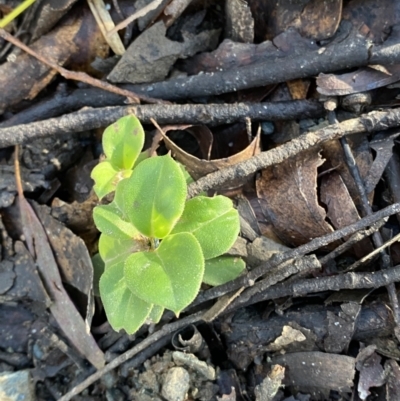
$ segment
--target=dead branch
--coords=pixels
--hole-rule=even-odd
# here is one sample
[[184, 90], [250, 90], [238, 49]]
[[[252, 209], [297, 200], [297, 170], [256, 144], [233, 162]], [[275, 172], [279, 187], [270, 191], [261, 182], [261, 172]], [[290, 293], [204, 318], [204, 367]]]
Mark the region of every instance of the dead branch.
[[373, 46], [362, 36], [358, 34], [351, 34], [348, 38], [336, 44], [321, 48], [315, 51], [306, 52], [300, 56], [276, 58], [226, 71], [221, 71], [180, 78], [151, 84], [133, 85], [125, 86], [138, 93], [151, 94], [153, 97], [174, 100], [196, 97], [215, 95], [284, 82], [288, 80], [303, 78], [350, 68], [365, 66], [371, 64], [392, 64], [400, 62], [400, 45], [386, 44], [379, 46]]
[[397, 213], [400, 211], [400, 203], [396, 203], [372, 215], [365, 217], [350, 225], [321, 237], [316, 238], [305, 244], [285, 252], [276, 254], [267, 261], [254, 269], [247, 274], [220, 286], [214, 287], [199, 294], [195, 300], [190, 306], [191, 308], [211, 299], [219, 298], [229, 292], [234, 291], [239, 288], [254, 285], [255, 280], [288, 260], [298, 258], [315, 251], [318, 249], [376, 223], [384, 218]]
[[135, 114], [142, 123], [149, 123], [152, 117], [160, 124], [181, 124], [185, 123], [198, 124], [220, 124], [244, 121], [247, 116], [254, 121], [267, 120], [281, 120], [301, 118], [321, 115], [323, 109], [319, 102], [304, 100], [300, 101], [265, 103], [209, 104], [205, 105], [200, 104], [192, 105], [148, 105], [107, 107], [99, 109], [87, 109], [59, 117], [24, 125], [19, 125], [7, 128], [0, 128], [0, 148], [22, 143], [47, 136], [79, 132], [107, 126], [127, 114]]
[[217, 171], [206, 176], [189, 185], [188, 190], [188, 197], [190, 198], [204, 191], [221, 186], [222, 184], [247, 177], [253, 174], [257, 171], [280, 163], [297, 154], [327, 141], [340, 138], [346, 135], [383, 130], [400, 125], [400, 108], [386, 111], [374, 111], [356, 118], [347, 120], [339, 124], [335, 124], [319, 130], [302, 135], [276, 148], [261, 153], [245, 161]]
[[353, 247], [356, 244], [372, 234], [378, 230], [387, 222], [388, 218], [382, 219], [384, 220], [379, 221], [367, 229], [362, 230], [352, 235], [347, 241], [340, 245], [331, 252], [323, 257], [319, 259], [321, 265], [325, 265]]
[[[313, 279], [305, 279], [290, 283], [283, 282], [258, 293], [249, 299], [245, 292], [240, 296], [227, 308], [226, 312], [231, 312], [240, 308], [259, 302], [267, 300], [290, 296], [295, 297], [318, 292], [329, 291], [337, 291], [345, 289], [354, 289], [377, 288], [398, 282], [400, 279], [400, 265], [392, 268], [370, 273], [361, 272], [357, 273], [352, 272], [329, 277], [320, 277]], [[262, 285], [261, 281], [254, 286]]]

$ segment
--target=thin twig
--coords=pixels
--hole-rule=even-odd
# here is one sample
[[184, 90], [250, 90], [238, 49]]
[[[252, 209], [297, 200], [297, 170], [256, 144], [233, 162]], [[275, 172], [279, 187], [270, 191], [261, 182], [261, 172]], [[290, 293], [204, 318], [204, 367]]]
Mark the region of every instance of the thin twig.
[[245, 161], [217, 171], [201, 178], [188, 186], [188, 197], [192, 197], [202, 192], [213, 188], [217, 188], [223, 184], [241, 178], [245, 178], [253, 174], [257, 171], [278, 164], [299, 153], [330, 140], [337, 139], [350, 134], [383, 130], [400, 125], [400, 109], [393, 109], [384, 112], [376, 111], [363, 115], [357, 118], [347, 120], [338, 124], [332, 125], [322, 129], [302, 135], [276, 148], [261, 153]]
[[[235, 309], [241, 305], [247, 304], [248, 301], [259, 294], [266, 291], [267, 289], [293, 275], [304, 272], [312, 272], [320, 269], [321, 265], [315, 255], [308, 255], [301, 258], [298, 258], [292, 261], [288, 261], [280, 265], [275, 269], [267, 273], [263, 279], [259, 281], [253, 286], [246, 289], [236, 300], [231, 303], [235, 305]], [[226, 309], [231, 310], [228, 306]]]
[[107, 82], [101, 81], [90, 76], [85, 73], [70, 71], [60, 66], [51, 60], [44, 57], [31, 49], [19, 40], [0, 27], [0, 37], [6, 40], [40, 61], [44, 64], [55, 70], [63, 76], [64, 78], [83, 82], [95, 87], [126, 97], [135, 103], [140, 103], [140, 99], [150, 103], [170, 103], [165, 101], [148, 97], [144, 95], [139, 95], [131, 91], [119, 88]]
[[368, 226], [372, 225], [386, 217], [396, 214], [400, 211], [400, 203], [396, 203], [369, 216], [365, 217], [350, 225], [323, 236], [314, 239], [309, 242], [294, 249], [291, 249], [285, 252], [275, 254], [266, 262], [250, 271], [246, 276], [242, 276], [223, 285], [214, 287], [199, 294], [195, 300], [190, 306], [191, 308], [209, 300], [217, 298], [227, 293], [235, 290], [241, 287], [247, 287], [255, 284], [255, 280], [288, 260], [301, 257], [342, 238], [352, 234]]
[[373, 233], [381, 228], [388, 220], [388, 218], [384, 218], [369, 228], [356, 233], [350, 237], [347, 241], [340, 245], [331, 252], [323, 257], [319, 259], [321, 265], [325, 265], [329, 262], [353, 247], [357, 243], [368, 237]]
[[155, 9], [161, 4], [163, 0], [154, 0], [146, 6], [142, 8], [123, 21], [118, 24], [111, 30], [106, 34], [111, 35], [119, 31], [119, 30], [123, 29], [132, 22], [141, 17], [146, 15], [149, 12]]
[[140, 352], [152, 344], [165, 336], [170, 334], [188, 325], [193, 324], [201, 320], [201, 316], [205, 312], [201, 311], [197, 313], [181, 319], [178, 321], [165, 325], [158, 331], [154, 333], [132, 348], [119, 356], [107, 365], [90, 376], [59, 399], [57, 401], [67, 401], [84, 390], [107, 373], [118, 367], [118, 366], [127, 361]]
[[230, 305], [224, 313], [228, 313], [243, 307], [267, 300], [275, 299], [288, 296], [297, 297], [313, 293], [327, 291], [339, 291], [345, 289], [354, 289], [377, 288], [390, 285], [400, 281], [400, 265], [391, 268], [371, 273], [355, 273], [353, 272], [326, 277], [320, 277], [312, 279], [304, 279], [289, 284], [285, 282], [276, 285], [254, 296], [245, 302], [239, 297]]
[[283, 120], [297, 118], [303, 118], [307, 115], [315, 117], [323, 111], [319, 103], [307, 101], [293, 101], [291, 102], [261, 103], [211, 104], [161, 105], [118, 106], [95, 109], [86, 109], [59, 117], [33, 123], [14, 126], [7, 128], [0, 128], [0, 148], [22, 143], [47, 136], [81, 132], [87, 130], [105, 127], [109, 125], [125, 115], [132, 114], [136, 115], [143, 124], [150, 123], [150, 118], [154, 118], [160, 124], [212, 124], [217, 125], [243, 121], [247, 115], [254, 121], [267, 120]]
[[[361, 200], [359, 206], [362, 210], [362, 214], [365, 216], [373, 214], [372, 208], [369, 202], [364, 183], [359, 170], [351, 149], [346, 137], [342, 137], [340, 140], [342, 147], [344, 151], [345, 159], [348, 168], [356, 185], [358, 195]], [[395, 333], [400, 335], [400, 307], [395, 286], [394, 283], [388, 283], [387, 288], [391, 306], [393, 310], [394, 318], [396, 325]], [[379, 256], [380, 254], [380, 268], [383, 270], [387, 270], [391, 266], [391, 262], [389, 254], [386, 251], [383, 246], [383, 240], [381, 232], [377, 231], [372, 234], [372, 239], [375, 247], [380, 249]]]
[[395, 242], [399, 241], [400, 239], [400, 233], [399, 233], [381, 246], [377, 248], [356, 262], [354, 263], [345, 270], [347, 272], [354, 270], [358, 268], [365, 263], [370, 260], [376, 255], [380, 253], [383, 249], [385, 249]]

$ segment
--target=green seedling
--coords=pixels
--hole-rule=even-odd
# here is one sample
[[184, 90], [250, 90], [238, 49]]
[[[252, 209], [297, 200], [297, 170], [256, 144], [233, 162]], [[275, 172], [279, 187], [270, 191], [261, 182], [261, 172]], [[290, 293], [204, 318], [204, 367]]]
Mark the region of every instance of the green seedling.
[[125, 116], [106, 129], [103, 136], [103, 147], [106, 158], [93, 169], [92, 176], [95, 182], [94, 189], [100, 199], [114, 191], [114, 200], [109, 204], [95, 207], [93, 213], [94, 221], [101, 234], [99, 241], [99, 257], [95, 257], [96, 265], [102, 271], [98, 288], [110, 324], [116, 330], [125, 329], [128, 334], [136, 332], [144, 322], [159, 322], [164, 309], [170, 309], [177, 315], [196, 298], [202, 282], [211, 285], [220, 285], [237, 277], [246, 267], [240, 258], [221, 256], [230, 249], [239, 234], [239, 217], [230, 199], [223, 196], [208, 197], [200, 196], [187, 200], [187, 177], [183, 168], [168, 155], [149, 158], [145, 152], [141, 153], [144, 141], [144, 130], [135, 116]]

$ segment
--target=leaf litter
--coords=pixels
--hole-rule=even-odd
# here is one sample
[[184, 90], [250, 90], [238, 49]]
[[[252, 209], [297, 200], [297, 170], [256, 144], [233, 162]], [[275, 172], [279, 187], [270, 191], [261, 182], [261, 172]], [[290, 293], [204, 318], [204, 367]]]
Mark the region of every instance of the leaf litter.
[[[96, 201], [90, 193], [92, 183], [76, 177], [88, 175], [78, 162], [83, 147], [92, 168], [101, 152], [98, 146], [103, 130], [87, 132], [79, 137], [69, 134], [57, 145], [55, 136], [42, 143], [31, 141], [22, 147], [21, 180], [26, 199], [16, 195], [10, 149], [1, 150], [0, 168], [1, 198], [0, 331], [5, 341], [0, 347], [0, 368], [6, 380], [12, 371], [27, 371], [34, 379], [37, 399], [69, 399], [86, 376], [92, 384], [89, 397], [141, 399], [244, 399], [301, 401], [353, 397], [369, 400], [380, 393], [383, 400], [394, 400], [400, 394], [398, 357], [399, 309], [390, 283], [397, 282], [398, 243], [391, 245], [349, 274], [346, 269], [398, 234], [398, 223], [388, 215], [398, 213], [398, 124], [393, 116], [398, 105], [398, 59], [396, 52], [380, 54], [379, 50], [399, 42], [399, 8], [397, 2], [349, 1], [262, 2], [258, 0], [234, 1], [225, 8], [215, 2], [177, 1], [169, 2], [135, 2], [135, 11], [128, 1], [114, 2], [106, 11], [116, 25], [150, 3], [137, 22], [126, 25], [118, 38], [127, 50], [118, 63], [126, 69], [121, 73], [103, 32], [84, 5], [68, 2], [64, 8], [38, 6], [33, 14], [7, 28], [16, 37], [24, 28], [33, 34], [27, 46], [62, 66], [105, 80], [110, 76], [114, 87], [166, 99], [157, 89], [178, 82], [181, 89], [180, 102], [220, 104], [245, 101], [296, 107], [295, 101], [333, 102], [334, 108], [301, 118], [244, 121], [223, 126], [171, 120], [170, 126], [161, 127], [170, 139], [156, 137], [151, 126], [145, 126], [148, 146], [154, 138], [152, 152], [171, 153], [186, 167], [199, 186], [231, 168], [235, 174], [221, 186], [237, 202], [242, 222], [242, 236], [230, 253], [244, 255], [249, 272], [230, 283], [214, 288], [203, 288], [199, 299], [212, 300], [226, 295], [230, 302], [204, 322], [189, 308], [177, 319], [164, 313], [159, 327], [147, 326], [135, 337], [112, 331], [104, 317], [98, 297], [93, 298], [91, 256], [97, 252], [98, 242], [91, 214]], [[74, 100], [68, 108], [48, 108], [58, 98], [65, 102], [80, 89], [49, 67], [1, 42], [3, 90], [0, 96], [0, 138], [6, 134], [7, 119], [24, 119], [24, 132], [30, 133], [32, 116], [39, 124], [50, 116], [73, 121]], [[207, 345], [202, 351], [196, 351], [197, 365], [205, 363], [208, 370], [216, 369], [216, 378], [200, 378], [193, 364], [175, 360], [167, 349], [170, 335], [192, 318]], [[91, 118], [98, 119], [107, 114], [106, 106], [123, 106], [127, 93], [90, 92], [84, 106], [94, 107]], [[287, 76], [266, 80], [252, 80], [263, 62], [283, 66]], [[357, 180], [342, 141], [331, 136], [336, 123], [347, 136], [361, 180]], [[220, 80], [200, 96], [189, 91], [191, 81], [205, 82], [215, 76]], [[368, 228], [377, 221], [383, 226], [370, 237], [353, 244], [354, 232]], [[254, 157], [281, 153], [280, 163], [257, 168]], [[304, 133], [305, 147], [313, 134], [328, 138], [305, 152], [295, 138]], [[335, 62], [344, 51], [341, 43], [352, 49], [357, 63]], [[321, 269], [306, 265], [306, 253], [323, 261]], [[372, 281], [375, 291], [353, 285], [365, 277]], [[367, 91], [370, 101], [357, 107], [357, 94]], [[109, 71], [97, 70], [91, 63], [98, 56]], [[203, 316], [210, 306], [194, 301]], [[138, 351], [147, 344], [154, 347], [146, 356]], [[341, 296], [330, 302], [333, 287]], [[318, 57], [330, 53], [328, 65]], [[231, 83], [235, 72], [242, 86]], [[319, 67], [308, 73], [310, 60]], [[221, 187], [212, 187], [210, 194], [221, 193]], [[85, 359], [99, 370], [95, 376]], [[93, 106], [95, 101], [105, 98], [103, 106]], [[58, 384], [63, 376], [72, 384]], [[70, 188], [87, 188], [79, 194]], [[41, 197], [48, 206], [36, 204]], [[18, 213], [13, 201], [21, 205]]]

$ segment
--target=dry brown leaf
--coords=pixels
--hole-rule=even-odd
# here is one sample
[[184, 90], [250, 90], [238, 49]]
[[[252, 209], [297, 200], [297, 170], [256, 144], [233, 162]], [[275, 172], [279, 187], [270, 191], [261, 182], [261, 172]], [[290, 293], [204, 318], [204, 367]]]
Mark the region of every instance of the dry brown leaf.
[[[166, 146], [172, 153], [177, 160], [184, 165], [191, 176], [196, 180], [210, 173], [248, 159], [249, 158], [260, 152], [260, 135], [258, 134], [247, 148], [236, 154], [227, 158], [212, 160], [202, 160], [184, 151], [168, 138], [164, 138]], [[240, 186], [240, 183], [230, 183], [229, 188]]]
[[301, 99], [305, 99], [307, 98], [307, 94], [310, 86], [310, 80], [306, 79], [296, 79], [298, 80], [287, 81], [286, 83], [290, 92], [292, 99], [296, 100]]
[[334, 231], [331, 225], [325, 220], [326, 216], [325, 210], [318, 203], [316, 186], [317, 182], [317, 168], [324, 163], [318, 151], [311, 150], [300, 153], [294, 157], [276, 166], [263, 170], [261, 175], [256, 181], [257, 193], [266, 216], [272, 224], [277, 235], [287, 244], [297, 246], [308, 242], [312, 239]]
[[166, 27], [163, 21], [160, 21], [155, 24], [146, 30], [137, 38], [133, 41], [118, 63], [107, 77], [111, 81], [117, 83], [125, 82], [136, 83], [152, 82], [164, 79], [168, 74], [173, 64], [180, 58], [185, 58], [199, 52], [216, 48], [220, 31], [216, 30], [204, 31], [196, 35], [186, 32], [182, 32], [183, 42], [172, 41], [166, 37]]
[[360, 68], [356, 71], [350, 73], [340, 74], [325, 74], [321, 73], [317, 78], [317, 91], [322, 94], [330, 96], [344, 95], [366, 91], [374, 89], [391, 84], [400, 80], [400, 65], [394, 65], [390, 66], [386, 66], [384, 71], [369, 67]]
[[304, 8], [301, 13], [298, 24], [296, 24], [301, 34], [318, 41], [331, 38], [336, 32], [341, 20], [342, 8], [342, 0], [310, 0]]
[[105, 362], [104, 355], [89, 331], [84, 321], [64, 288], [58, 268], [55, 260], [45, 231], [37, 216], [28, 202], [22, 197], [18, 197], [20, 208], [24, 224], [24, 231], [26, 239], [31, 237], [34, 248], [31, 252], [34, 256], [40, 273], [46, 289], [52, 301], [50, 308], [52, 314], [65, 335], [74, 347], [98, 369], [104, 366]]
[[[358, 205], [360, 201], [357, 188], [346, 164], [342, 147], [339, 140], [330, 141], [322, 145], [323, 149], [323, 154], [327, 161], [323, 166], [323, 170], [334, 169], [338, 171], [356, 206]], [[368, 175], [368, 173], [373, 163], [372, 156], [368, 141], [365, 135], [361, 134], [362, 135], [353, 135], [347, 139], [349, 143], [361, 176], [364, 181]], [[372, 200], [373, 193], [369, 194]]]
[[34, 26], [32, 32], [31, 42], [35, 41], [43, 35], [49, 32], [77, 1], [77, 0], [48, 0], [35, 10]]
[[256, 386], [254, 392], [256, 397], [256, 401], [273, 401], [279, 389], [282, 385], [282, 381], [285, 376], [285, 368], [279, 365], [273, 365], [271, 370], [265, 378], [260, 384]]
[[341, 309], [337, 314], [332, 311], [327, 311], [327, 318], [326, 318], [328, 325], [326, 334], [323, 342], [324, 350], [329, 353], [337, 353], [339, 354], [346, 351], [353, 337], [358, 316], [361, 310], [361, 305], [355, 302], [351, 302], [347, 303], [342, 303], [340, 307]]
[[[52, 31], [48, 34], [43, 36], [30, 46], [31, 49], [48, 59], [62, 66], [67, 62], [86, 68], [99, 52], [104, 55], [104, 49], [98, 41], [98, 32], [94, 19], [87, 10], [82, 8], [70, 13], [68, 17]], [[0, 113], [24, 99], [34, 99], [39, 92], [49, 84], [57, 72], [29, 55], [23, 53], [0, 66], [0, 86], [2, 90], [0, 94]]]
[[317, 40], [327, 39], [333, 36], [336, 31], [341, 19], [342, 0], [302, 0], [298, 1], [284, 0], [272, 1], [248, 0], [255, 20], [255, 27], [256, 41], [261, 41], [267, 39], [271, 39], [291, 27], [295, 27], [304, 36]]
[[86, 299], [77, 300], [77, 305], [81, 307], [80, 309], [85, 312], [85, 316], [91, 321], [88, 307], [93, 304], [93, 295], [92, 291], [93, 283], [93, 268], [90, 256], [83, 240], [54, 218], [51, 214], [51, 209], [44, 205], [38, 205], [34, 204], [34, 209], [43, 225], [46, 229], [46, 232], [64, 283], [67, 283], [82, 293]]
[[[327, 206], [327, 216], [335, 229], [339, 229], [354, 223], [360, 219], [357, 209], [340, 175], [336, 172], [324, 175], [321, 179], [320, 191], [321, 201]], [[356, 255], [360, 258], [373, 250], [372, 244], [368, 238], [365, 238], [364, 240], [356, 244], [354, 248]]]
[[306, 340], [305, 335], [299, 330], [295, 329], [288, 325], [283, 326], [281, 335], [272, 342], [268, 344], [266, 350], [271, 351], [278, 351], [285, 350], [286, 346], [298, 342], [302, 342]]

